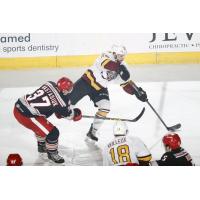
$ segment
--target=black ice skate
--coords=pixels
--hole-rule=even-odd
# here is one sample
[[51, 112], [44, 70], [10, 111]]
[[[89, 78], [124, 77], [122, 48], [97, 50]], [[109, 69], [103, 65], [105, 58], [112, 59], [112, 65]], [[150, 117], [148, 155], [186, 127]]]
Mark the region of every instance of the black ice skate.
[[84, 141], [89, 142], [90, 142], [94, 143], [98, 141], [98, 138], [94, 135], [93, 130], [93, 125], [92, 123], [88, 133], [87, 134], [86, 140]]
[[47, 153], [47, 151], [46, 147], [45, 142], [39, 142], [38, 140], [38, 152], [41, 153]]
[[58, 152], [59, 151], [54, 151], [56, 152], [47, 152], [48, 158], [52, 161], [56, 163], [61, 164], [65, 162], [64, 158], [59, 155]]

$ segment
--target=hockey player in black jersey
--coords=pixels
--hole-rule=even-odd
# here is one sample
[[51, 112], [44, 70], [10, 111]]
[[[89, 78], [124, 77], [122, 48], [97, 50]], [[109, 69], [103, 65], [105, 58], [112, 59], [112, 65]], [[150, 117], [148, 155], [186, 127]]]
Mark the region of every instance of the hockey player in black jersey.
[[13, 113], [18, 122], [35, 133], [37, 139], [38, 145], [38, 153], [47, 153], [49, 159], [56, 163], [64, 163], [64, 159], [58, 154], [58, 146], [59, 130], [51, 122], [46, 119], [54, 114], [59, 118], [65, 118], [76, 121], [80, 120], [82, 116], [80, 109], [76, 108], [73, 109], [68, 98], [68, 94], [72, 91], [73, 87], [72, 81], [66, 77], [62, 77], [57, 83], [50, 81], [44, 84], [34, 92], [32, 94], [28, 94], [18, 99], [15, 105]]
[[165, 135], [162, 140], [166, 153], [163, 154], [160, 160], [153, 161], [152, 160], [151, 165], [157, 166], [155, 165], [162, 166], [193, 166], [194, 164], [191, 157], [189, 153], [183, 149], [180, 145], [181, 145], [181, 140], [178, 134], [174, 133], [169, 133]]

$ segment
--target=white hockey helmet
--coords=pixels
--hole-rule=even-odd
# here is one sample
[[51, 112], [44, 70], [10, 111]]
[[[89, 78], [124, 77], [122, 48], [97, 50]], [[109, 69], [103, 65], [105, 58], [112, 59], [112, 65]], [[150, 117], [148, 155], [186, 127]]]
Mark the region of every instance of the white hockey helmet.
[[125, 46], [121, 45], [113, 45], [111, 49], [111, 52], [116, 56], [116, 60], [120, 61], [120, 62], [124, 60], [125, 56], [127, 55], [127, 51]]
[[124, 136], [128, 134], [128, 128], [125, 122], [121, 121], [122, 120], [118, 120], [116, 121], [115, 121], [113, 129], [113, 132], [114, 136]]

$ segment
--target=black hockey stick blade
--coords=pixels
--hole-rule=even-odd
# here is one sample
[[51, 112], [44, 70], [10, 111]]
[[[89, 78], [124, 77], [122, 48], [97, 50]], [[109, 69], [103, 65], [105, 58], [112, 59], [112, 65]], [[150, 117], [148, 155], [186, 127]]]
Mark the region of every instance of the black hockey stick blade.
[[169, 127], [167, 127], [168, 132], [169, 131], [175, 131], [181, 128], [181, 124], [179, 123], [173, 126]]
[[142, 111], [140, 113], [137, 117], [133, 119], [128, 119], [118, 118], [104, 117], [106, 118], [100, 117], [98, 117], [86, 115], [81, 116], [84, 118], [96, 118], [106, 120], [118, 120], [130, 122], [135, 122], [139, 120], [143, 115], [145, 111], [145, 107], [143, 107]]
[[131, 122], [135, 122], [139, 120], [143, 115], [145, 111], [145, 107], [143, 107], [143, 108], [139, 115], [135, 118], [131, 120]]

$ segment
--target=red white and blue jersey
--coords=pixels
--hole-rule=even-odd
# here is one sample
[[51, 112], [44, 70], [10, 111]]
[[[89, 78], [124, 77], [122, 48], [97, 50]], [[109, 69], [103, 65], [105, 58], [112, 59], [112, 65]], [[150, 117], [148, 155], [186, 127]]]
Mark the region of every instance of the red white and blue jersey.
[[43, 116], [47, 118], [50, 116], [54, 113], [57, 115], [61, 117], [67, 117], [71, 115], [72, 111], [70, 104], [70, 102], [67, 95], [65, 95], [57, 89], [56, 83], [49, 81], [43, 85], [34, 92], [32, 94], [28, 94], [23, 97], [18, 99], [16, 103], [16, 107], [20, 110], [22, 114], [28, 117], [41, 116]]

